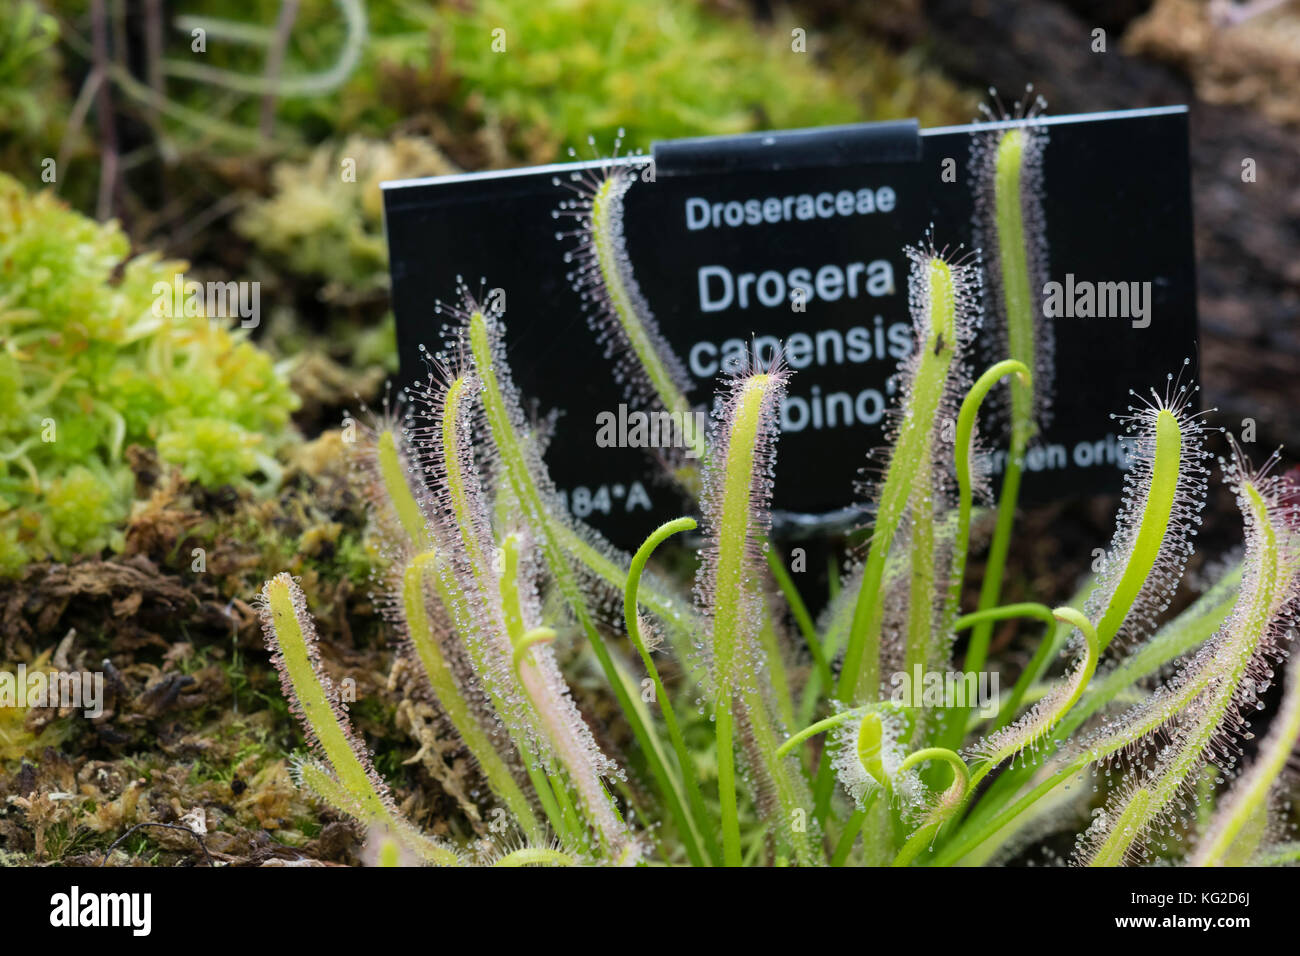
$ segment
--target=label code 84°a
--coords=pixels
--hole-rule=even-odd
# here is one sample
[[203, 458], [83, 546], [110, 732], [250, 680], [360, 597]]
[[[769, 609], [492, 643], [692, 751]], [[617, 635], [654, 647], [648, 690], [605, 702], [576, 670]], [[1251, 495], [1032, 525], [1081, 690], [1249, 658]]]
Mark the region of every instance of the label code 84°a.
[[582, 519], [594, 513], [608, 515], [620, 511], [630, 513], [640, 510], [650, 511], [652, 506], [651, 499], [640, 481], [633, 481], [628, 486], [620, 483], [594, 486], [579, 485], [559, 492], [563, 506], [574, 517]]

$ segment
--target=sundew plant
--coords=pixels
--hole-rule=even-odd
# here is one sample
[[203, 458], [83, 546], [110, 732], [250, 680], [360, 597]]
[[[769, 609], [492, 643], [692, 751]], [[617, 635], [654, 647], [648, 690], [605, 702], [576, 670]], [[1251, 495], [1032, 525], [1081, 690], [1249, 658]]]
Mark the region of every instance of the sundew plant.
[[[477, 763], [480, 821], [473, 841], [430, 836], [403, 818], [320, 661], [317, 636], [299, 586], [286, 574], [267, 582], [260, 603], [268, 643], [313, 752], [297, 763], [300, 782], [367, 829], [380, 861], [457, 865], [973, 865], [1011, 861], [1029, 849], [1077, 864], [1281, 864], [1300, 860], [1284, 809], [1287, 763], [1300, 726], [1300, 669], [1287, 664], [1300, 585], [1300, 494], [1268, 461], [1256, 469], [1231, 441], [1218, 465], [1241, 511], [1244, 545], [1209, 588], [1177, 617], [1168, 613], [1192, 551], [1211, 481], [1211, 429], [1183, 369], [1139, 390], [1113, 417], [1128, 430], [1129, 465], [1113, 537], [1093, 581], [1066, 604], [1000, 603], [1002, 569], [1013, 538], [1021, 465], [1051, 407], [1053, 333], [1036, 301], [1048, 257], [1040, 189], [1048, 135], [1034, 108], [979, 128], [971, 143], [978, 249], [954, 252], [929, 234], [907, 251], [914, 350], [902, 362], [886, 448], [871, 453], [870, 534], [816, 622], [769, 540], [781, 403], [792, 374], [778, 359], [734, 369], [718, 382], [709, 431], [692, 455], [658, 459], [699, 507], [653, 530], [632, 556], [621, 553], [567, 513], [543, 461], [547, 430], [530, 417], [507, 364], [500, 296], [481, 301], [461, 283], [425, 380], [355, 436], [352, 449], [384, 560], [377, 594], [446, 724]], [[622, 235], [624, 195], [642, 186], [636, 158], [573, 172], [555, 210], [573, 283], [631, 404], [659, 415], [691, 411], [686, 380], [638, 286]], [[989, 653], [992, 625], [1011, 621], [1040, 636], [1025, 665]], [[672, 537], [697, 565], [689, 593], [677, 573], [650, 573], [655, 553]], [[1263, 696], [1283, 668], [1282, 704], [1259, 741], [1251, 730]], [[995, 443], [1007, 442], [1009, 463], [996, 497], [978, 465]], [[985, 578], [968, 579], [973, 527], [993, 526]], [[897, 674], [945, 675], [936, 692], [898, 697]], [[976, 708], [970, 691], [991, 667], [1011, 690]], [[598, 685], [611, 706], [598, 721], [579, 710], [577, 688]], [[987, 368], [977, 364], [977, 340], [1001, 353]], [[962, 606], [968, 584], [980, 593], [975, 607]]]

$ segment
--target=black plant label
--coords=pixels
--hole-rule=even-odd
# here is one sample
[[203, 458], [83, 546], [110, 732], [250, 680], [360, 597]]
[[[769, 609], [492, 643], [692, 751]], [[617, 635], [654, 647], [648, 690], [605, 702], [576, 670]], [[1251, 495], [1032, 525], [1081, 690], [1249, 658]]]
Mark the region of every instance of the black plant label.
[[[899, 365], [914, 347], [904, 247], [929, 242], [953, 250], [990, 239], [976, 228], [977, 184], [972, 183], [971, 140], [986, 126], [919, 130], [914, 122], [659, 143], [651, 155], [629, 158], [639, 178], [626, 194], [622, 224], [633, 274], [663, 336], [688, 372], [690, 402], [707, 412], [719, 379], [752, 355], [764, 363], [779, 355], [794, 373], [783, 407], [775, 479], [775, 535], [861, 524], [861, 482], [877, 474], [869, 453], [886, 443]], [[1186, 109], [1178, 108], [1045, 118], [1039, 218], [1040, 268], [1030, 290], [1034, 311], [1053, 328], [1051, 417], [1026, 455], [1022, 501], [1120, 490], [1129, 452], [1110, 413], [1124, 413], [1132, 390], [1163, 389], [1168, 375], [1198, 354]], [[453, 299], [458, 276], [485, 297], [502, 289], [510, 369], [540, 423], [551, 409], [559, 411], [545, 457], [568, 510], [626, 548], [636, 545], [653, 526], [690, 508], [637, 430], [636, 410], [568, 278], [569, 222], [552, 214], [572, 193], [562, 185], [579, 166], [566, 165], [384, 184], [385, 210], [403, 384], [426, 376], [419, 346], [436, 353], [443, 339], [435, 301]], [[989, 298], [970, 364], [975, 375], [1005, 355], [1004, 317]], [[1006, 434], [994, 405], [981, 423], [985, 467], [996, 489], [1005, 462]]]

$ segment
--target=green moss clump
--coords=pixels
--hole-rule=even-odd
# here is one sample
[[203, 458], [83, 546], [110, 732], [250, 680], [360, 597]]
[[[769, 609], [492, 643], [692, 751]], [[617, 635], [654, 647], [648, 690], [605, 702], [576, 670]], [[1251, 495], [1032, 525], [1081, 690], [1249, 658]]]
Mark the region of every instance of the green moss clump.
[[[586, 154], [589, 135], [606, 150], [621, 127], [632, 145], [646, 147], [653, 139], [739, 133], [768, 128], [793, 128], [918, 115], [926, 124], [968, 120], [975, 102], [912, 55], [899, 55], [883, 45], [809, 32], [806, 22], [780, 12], [771, 23], [756, 25], [747, 12], [732, 17], [688, 0], [553, 0], [542, 5], [531, 0], [477, 0], [467, 3], [448, 3], [424, 16], [424, 25], [435, 38], [438, 68], [430, 78], [455, 89], [446, 99], [468, 112], [478, 113], [507, 133], [511, 152], [534, 163], [559, 159], [567, 146]], [[385, 47], [391, 63], [420, 62], [400, 42]]]
[[[824, 43], [815, 35], [800, 38], [808, 52], [795, 52], [794, 20], [757, 28], [748, 18], [720, 16], [684, 0], [648, 4], [623, 0], [480, 0], [430, 9], [373, 4], [368, 8], [370, 36], [361, 65], [338, 91], [312, 99], [287, 99], [277, 107], [283, 118], [311, 108], [334, 116], [327, 134], [358, 130], [385, 135], [398, 123], [419, 127], [426, 118], [439, 143], [400, 134], [387, 143], [360, 134], [325, 142], [308, 155], [283, 160], [273, 169], [271, 196], [250, 201], [235, 226], [280, 272], [324, 282], [319, 297], [336, 306], [380, 298], [389, 284], [379, 185], [384, 180], [458, 172], [439, 147], [472, 166], [557, 160], [568, 146], [587, 156], [589, 135], [605, 150], [623, 128], [630, 144], [645, 146], [653, 139], [808, 126], [916, 115], [928, 124], [957, 122], [974, 114], [974, 101], [913, 57], [843, 37]], [[294, 29], [306, 36], [323, 27], [309, 16]]]
[[341, 144], [326, 144], [316, 149], [305, 162], [284, 161], [271, 172], [275, 193], [268, 199], [251, 202], [236, 222], [236, 229], [279, 265], [287, 267], [293, 274], [328, 280], [321, 296], [328, 301], [356, 298], [388, 288], [387, 249], [383, 231], [381, 181], [454, 172], [456, 168], [427, 140], [397, 135], [391, 143], [352, 137]]
[[53, 134], [56, 111], [51, 109], [62, 91], [59, 55], [55, 45], [59, 35], [57, 21], [32, 0], [0, 0], [0, 139], [5, 145], [0, 154], [7, 164], [21, 159], [24, 166], [32, 166], [33, 147], [44, 148], [46, 144], [57, 141]]
[[[655, 138], [732, 133], [918, 115], [926, 123], [969, 120], [975, 102], [913, 55], [853, 36], [808, 32], [808, 23], [783, 12], [764, 24], [739, 7], [734, 14], [691, 0], [547, 0], [441, 0], [428, 4], [368, 1], [359, 20], [344, 15], [355, 0], [301, 0], [288, 41], [281, 75], [290, 89], [275, 98], [274, 143], [286, 149], [355, 134], [386, 138], [394, 128], [431, 131], [460, 162], [472, 166], [555, 161], [567, 146], [583, 149], [590, 134], [606, 149], [619, 128], [626, 128], [631, 143], [642, 147]], [[198, 0], [186, 6], [185, 15], [214, 24], [198, 73], [186, 31], [168, 32], [164, 59], [173, 66], [164, 90], [172, 107], [160, 121], [178, 147], [196, 132], [237, 152], [253, 154], [267, 145], [259, 129], [267, 44], [274, 31], [280, 5], [276, 0]], [[312, 95], [295, 94], [292, 81], [326, 74], [332, 79]], [[140, 91], [118, 87], [122, 100], [140, 106]], [[83, 23], [87, 0], [66, 0]], [[245, 39], [228, 37], [217, 25], [230, 27]], [[340, 62], [352, 69], [331, 73]]]
[[131, 443], [157, 448], [163, 461], [180, 466], [187, 478], [212, 486], [278, 475], [274, 453], [293, 431], [286, 426], [298, 401], [268, 355], [248, 341], [243, 330], [228, 330], [205, 317], [158, 315], [156, 284], [169, 289], [186, 264], [146, 255], [129, 258], [130, 244], [115, 223], [99, 224], [69, 209], [48, 192], [29, 193], [14, 180], [0, 174], [0, 405], [7, 411], [0, 419], [0, 573], [16, 573], [25, 563], [121, 548], [121, 526], [130, 506], [135, 482], [123, 454]]
[[864, 110], [810, 54], [793, 51], [792, 27], [758, 30], [746, 21], [721, 18], [682, 0], [648, 3], [619, 0], [559, 0], [544, 5], [525, 0], [487, 0], [444, 11], [451, 70], [460, 77], [466, 94], [483, 99], [485, 112], [524, 127], [535, 142], [540, 137], [550, 144], [538, 159], [564, 145], [581, 145], [590, 134], [606, 145], [620, 127], [626, 128], [634, 144], [645, 145], [648, 139], [747, 132], [764, 126], [774, 128], [824, 125], [865, 119]]

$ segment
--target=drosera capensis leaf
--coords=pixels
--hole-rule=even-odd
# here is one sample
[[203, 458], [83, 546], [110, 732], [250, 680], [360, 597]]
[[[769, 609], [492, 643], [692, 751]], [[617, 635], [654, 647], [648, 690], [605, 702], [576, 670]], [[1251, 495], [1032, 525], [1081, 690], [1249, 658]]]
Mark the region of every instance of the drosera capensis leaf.
[[411, 491], [406, 474], [406, 466], [399, 453], [396, 440], [390, 428], [379, 433], [377, 441], [377, 458], [383, 485], [402, 528], [416, 549], [429, 546], [426, 524], [418, 503]]
[[740, 866], [741, 856], [735, 773], [735, 710], [743, 700], [743, 684], [754, 679], [751, 668], [757, 656], [757, 630], [763, 613], [756, 560], [767, 529], [777, 409], [786, 385], [786, 373], [779, 368], [739, 373], [726, 384], [727, 399], [715, 410], [713, 454], [706, 471], [703, 502], [706, 542], [696, 582], [697, 602], [707, 622], [711, 678], [710, 690], [715, 723], [724, 864]]
[[1168, 410], [1160, 410], [1156, 418], [1156, 449], [1152, 467], [1152, 474], [1141, 521], [1128, 562], [1099, 623], [1104, 640], [1108, 643], [1118, 630], [1125, 615], [1145, 583], [1154, 565], [1172, 512], [1178, 477], [1178, 461], [1181, 450], [1181, 438], [1175, 417]]
[[[531, 763], [538, 762], [551, 771], [555, 757], [553, 729], [543, 726], [537, 703], [521, 690], [521, 673], [513, 664], [518, 637], [524, 632], [518, 601], [509, 600], [516, 586], [518, 544], [507, 535], [499, 548], [495, 541], [471, 439], [478, 383], [463, 362], [436, 367], [425, 386], [412, 394], [409, 432], [421, 440], [421, 463], [432, 492], [428, 509], [439, 539], [456, 560], [447, 562], [447, 597], [461, 621], [466, 651], [473, 659], [501, 719], [520, 742]], [[510, 566], [498, 577], [497, 560], [502, 555]], [[552, 778], [552, 789], [563, 788]]]
[[[910, 261], [909, 300], [916, 345], [911, 355], [900, 363], [898, 422], [891, 435], [893, 442], [876, 495], [875, 518], [858, 588], [836, 693], [838, 700], [867, 703], [877, 700], [881, 692], [882, 633], [885, 614], [884, 585], [887, 566], [910, 513], [919, 512], [918, 525], [935, 521], [933, 502], [941, 484], [933, 463], [950, 460], [952, 443], [941, 440], [944, 422], [956, 419], [958, 405], [967, 385], [962, 355], [974, 337], [981, 318], [979, 267], [969, 254], [951, 257], [929, 245], [907, 250]], [[909, 554], [907, 560], [916, 585], [907, 643], [927, 646], [917, 653], [928, 657], [933, 630], [946, 641], [947, 629], [934, 609], [947, 610], [948, 578], [939, 587], [930, 576], [937, 557], [932, 550], [925, 554]], [[829, 752], [824, 752], [816, 777], [815, 806], [818, 819], [826, 819], [832, 787]], [[919, 608], [920, 591], [934, 592]], [[922, 542], [935, 543], [922, 526]]]
[[[1132, 668], [1124, 660], [1114, 673], [1126, 675], [1121, 681], [1099, 678], [1062, 723], [1055, 736], [1068, 739], [1067, 753], [1045, 769], [1032, 789], [1017, 797], [1018, 782], [1008, 791], [999, 788], [1003, 778], [997, 779], [964, 822], [959, 836], [944, 847], [935, 863], [948, 866], [1005, 828], [1041, 800], [1082, 778], [1088, 766], [1108, 759], [1158, 731], [1166, 723], [1183, 712], [1205, 688], [1213, 670], [1205, 667], [1190, 675], [1182, 664], [1185, 677], [1177, 675], [1107, 727], [1078, 738], [1071, 736], [1078, 725], [1073, 722], [1078, 713], [1086, 715], [1116, 699], [1120, 691], [1186, 651], [1194, 651], [1213, 635], [1204, 633], [1208, 621], [1216, 632], [1238, 598], [1242, 571], [1239, 566], [1226, 574], [1225, 580], [1205, 595], [1206, 604], [1193, 615], [1186, 615], [1167, 624], [1168, 632], [1159, 634], [1131, 654]], [[1010, 767], [1003, 777], [1018, 777], [1022, 783], [1029, 767]], [[1089, 709], [1089, 694], [1099, 695], [1099, 702]], [[1220, 607], [1226, 599], [1229, 608]]]
[[[1031, 370], [1032, 380], [1013, 382], [1007, 403], [997, 399], [998, 409], [1009, 425], [1010, 440], [997, 508], [997, 517], [979, 597], [979, 610], [995, 606], [1000, 598], [1003, 572], [1011, 540], [1026, 449], [1036, 433], [1049, 424], [1055, 372], [1053, 327], [1034, 291], [1042, 288], [1047, 272], [1047, 240], [1043, 201], [1043, 159], [1048, 141], [1047, 127], [1039, 121], [1047, 103], [1027, 88], [1025, 97], [1006, 112], [994, 94], [996, 110], [983, 103], [981, 109], [993, 127], [973, 132], [971, 143], [971, 173], [975, 202], [975, 243], [985, 259], [988, 303], [987, 340], [993, 356], [1018, 361]], [[981, 624], [971, 634], [965, 666], [969, 671], [982, 669], [993, 625]]]
[[995, 732], [971, 748], [971, 752], [982, 761], [975, 775], [975, 782], [1000, 763], [1026, 749], [1031, 749], [1050, 734], [1081, 698], [1096, 670], [1101, 653], [1100, 639], [1091, 623], [1076, 609], [1062, 606], [1052, 610], [1053, 619], [1070, 623], [1082, 636], [1082, 655], [1069, 677], [1033, 705], [1028, 712], [1006, 727]]
[[493, 865], [499, 867], [521, 867], [534, 866], [567, 867], [577, 865], [577, 861], [571, 856], [557, 849], [528, 847], [513, 851], [496, 861]]
[[[575, 265], [566, 277], [577, 292], [607, 359], [614, 361], [613, 374], [636, 406], [688, 417], [694, 412], [686, 396], [691, 381], [684, 366], [665, 340], [634, 275], [624, 232], [624, 199], [648, 167], [648, 161], [610, 162], [599, 166], [582, 168], [552, 182], [574, 194], [552, 213], [556, 219], [570, 219], [575, 228], [557, 233], [557, 240], [577, 239], [577, 247], [565, 252], [564, 261]], [[669, 460], [675, 477], [694, 494], [699, 491], [699, 470], [705, 451], [705, 434], [690, 427], [682, 432], [688, 446]], [[620, 129], [614, 152], [616, 158], [623, 134]]]
[[[1079, 838], [1078, 857], [1090, 863], [1146, 857], [1152, 838], [1162, 827], [1169, 841], [1181, 840], [1176, 823], [1178, 798], [1195, 785], [1197, 773], [1211, 760], [1227, 771], [1235, 756], [1231, 743], [1248, 731], [1247, 716], [1254, 708], [1258, 693], [1272, 678], [1272, 665], [1286, 652], [1300, 591], [1300, 552], [1297, 548], [1296, 486], [1268, 473], [1276, 458], [1253, 470], [1233, 441], [1233, 460], [1222, 462], [1226, 479], [1236, 491], [1245, 526], [1246, 550], [1241, 590], [1233, 611], [1217, 635], [1149, 700], [1101, 731], [1091, 749], [1109, 749], [1139, 728], [1166, 727], [1172, 738], [1135, 793], [1146, 792], [1146, 799], [1124, 795]], [[1121, 832], [1109, 824], [1122, 819], [1128, 824]]]
[[898, 809], [915, 810], [924, 794], [920, 779], [911, 766], [903, 766], [907, 756], [906, 739], [908, 723], [899, 707], [890, 702], [865, 706], [861, 711], [846, 711], [832, 729], [839, 741], [833, 764], [840, 783], [858, 809], [866, 810], [870, 800], [878, 795]]
[[1061, 725], [1060, 734], [1069, 736], [1091, 716], [1136, 684], [1173, 660], [1198, 648], [1216, 633], [1230, 614], [1242, 581], [1242, 566], [1238, 564], [1223, 574], [1219, 581], [1187, 610], [1166, 624], [1151, 638], [1104, 673], [1099, 673], [1081, 701]]
[[[440, 409], [440, 417], [425, 429], [433, 449], [425, 461], [431, 468], [436, 501], [430, 508], [442, 539], [454, 542], [454, 552], [462, 556], [457, 584], [470, 607], [466, 616], [478, 621], [468, 643], [484, 669], [494, 672], [493, 698], [498, 712], [522, 711], [516, 721], [530, 725], [554, 794], [571, 831], [573, 812], [568, 803], [566, 780], [580, 795], [582, 816], [609, 853], [620, 856], [637, 842], [613, 808], [602, 778], [622, 771], [602, 753], [578, 710], [549, 646], [557, 633], [541, 621], [540, 608], [521, 584], [531, 573], [522, 561], [527, 536], [514, 532], [506, 533], [498, 546], [494, 542], [485, 491], [471, 446], [472, 425], [482, 391], [476, 374], [460, 360], [435, 377], [425, 395], [424, 406]], [[496, 556], [501, 556], [499, 577]]]
[[1231, 788], [1201, 835], [1188, 862], [1194, 866], [1221, 866], [1247, 863], [1255, 858], [1268, 825], [1271, 797], [1300, 736], [1300, 654], [1293, 654], [1287, 669], [1283, 703], [1257, 753], [1253, 762]]
[[671, 702], [644, 636], [644, 625], [638, 610], [639, 585], [646, 564], [656, 548], [669, 537], [680, 532], [693, 530], [698, 526], [694, 518], [682, 517], [665, 523], [651, 533], [632, 557], [624, 593], [624, 621], [626, 630], [655, 689], [655, 694], [679, 767], [679, 773], [684, 780], [690, 809], [689, 815], [680, 807], [676, 809], [687, 829], [682, 835], [691, 854], [702, 862], [705, 858], [714, 865], [721, 861], [721, 854], [714, 835], [712, 815], [707, 810], [699, 787], [697, 767], [691, 757]]
[[343, 700], [321, 665], [316, 631], [299, 584], [284, 572], [265, 583], [259, 610], [267, 645], [280, 676], [284, 693], [292, 703], [309, 744], [328, 763], [328, 772], [319, 764], [305, 764], [299, 769], [303, 780], [329, 802], [367, 824], [381, 826], [425, 861], [439, 865], [455, 865], [459, 859], [453, 850], [419, 833], [402, 820], [387, 785], [375, 770], [364, 742], [352, 729]]
[[[439, 568], [436, 552], [429, 551], [412, 558], [403, 574], [402, 595], [409, 638], [437, 699], [451, 723], [478, 763], [493, 790], [507, 807], [531, 840], [542, 839], [543, 832], [526, 797], [498, 752], [489, 734], [483, 729], [458, 684], [453, 669], [445, 656], [433, 629], [434, 611], [427, 603], [426, 590], [432, 584], [443, 592], [444, 607], [449, 601], [445, 569]], [[548, 794], [540, 799], [545, 805], [550, 798]]]
[[[980, 740], [966, 751], [976, 763], [964, 801], [968, 801], [979, 783], [1001, 763], [1027, 750], [1032, 750], [1047, 738], [1078, 702], [1095, 673], [1101, 652], [1095, 629], [1085, 616], [1075, 608], [1064, 606], [1052, 609], [1050, 613], [1055, 620], [1067, 623], [1082, 635], [1082, 652], [1068, 678], [1039, 699], [1027, 712], [1011, 724]], [[975, 612], [958, 623], [972, 623], [1016, 615], [1002, 612], [1016, 608], [1031, 616], [1040, 616], [1042, 606], [1029, 604]]]
[[508, 556], [505, 562], [502, 591], [507, 599], [506, 622], [509, 639], [514, 649], [512, 659], [518, 679], [532, 705], [558, 759], [581, 798], [583, 813], [612, 853], [621, 857], [637, 842], [612, 805], [602, 777], [617, 776], [621, 772], [600, 750], [589, 728], [578, 711], [549, 646], [555, 638], [556, 631], [540, 624], [540, 609], [532, 601], [524, 600], [520, 580], [524, 570], [516, 556], [519, 540], [516, 535], [508, 535], [503, 549]]
[[889, 551], [906, 515], [926, 463], [934, 459], [945, 401], [955, 407], [957, 400], [949, 385], [960, 350], [971, 341], [979, 322], [979, 275], [977, 266], [962, 260], [951, 261], [932, 249], [908, 249], [912, 265], [909, 283], [909, 297], [917, 345], [911, 356], [901, 364], [900, 421], [878, 495], [876, 517], [853, 614], [852, 625], [837, 690], [840, 699], [870, 702], [879, 694], [880, 627], [884, 616], [880, 590]]
[[439, 307], [461, 320], [456, 342], [471, 362], [479, 385], [478, 401], [481, 411], [481, 431], [489, 440], [494, 460], [492, 469], [508, 487], [519, 505], [520, 517], [529, 529], [546, 570], [599, 663], [664, 798], [676, 784], [671, 770], [661, 759], [639, 710], [634, 706], [602, 636], [567, 551], [556, 528], [566, 522], [561, 507], [537, 448], [520, 437], [523, 415], [503, 352], [501, 319], [498, 313], [487, 314], [462, 288], [466, 307], [455, 310]]
[[1136, 787], [1122, 805], [1119, 815], [1111, 825], [1090, 859], [1089, 866], [1110, 867], [1123, 865], [1130, 851], [1131, 845], [1145, 824], [1146, 815], [1152, 801], [1152, 791], [1145, 787]]
[[941, 796], [928, 807], [917, 829], [911, 834], [893, 862], [893, 866], [908, 866], [932, 840], [939, 829], [960, 810], [967, 792], [970, 776], [969, 769], [963, 759], [956, 753], [946, 748], [930, 747], [915, 751], [907, 756], [899, 767], [899, 772], [905, 772], [927, 761], [945, 762], [952, 770], [952, 780]]
[[[1066, 623], [1083, 636], [1083, 651], [1068, 678], [1053, 687], [1016, 721], [984, 738], [966, 750], [971, 757], [978, 760], [967, 794], [967, 800], [985, 776], [1004, 761], [1028, 750], [1032, 751], [1043, 741], [1047, 740], [1080, 700], [1095, 673], [1101, 652], [1095, 629], [1084, 615], [1075, 608], [1064, 606], [1051, 610], [1053, 619]], [[1011, 813], [981, 827], [972, 820], [971, 827], [979, 829], [955, 847], [949, 845], [936, 861], [950, 862], [1006, 826]], [[1023, 805], [1027, 806], [1082, 769], [1090, 760], [1076, 760], [1048, 783], [1035, 789]], [[1031, 616], [1038, 616], [1040, 606], [1032, 604], [975, 612], [958, 623], [992, 620], [1011, 615], [1000, 613], [1018, 607]]]
[[355, 417], [349, 412], [344, 417], [344, 445], [354, 479], [370, 507], [370, 528], [379, 545], [384, 564], [401, 565], [412, 555], [427, 550], [434, 544], [421, 502], [428, 497], [416, 451], [403, 434], [400, 414], [391, 408], [386, 395], [383, 410], [376, 413], [363, 406], [362, 413]]
[[1114, 536], [1094, 593], [1087, 602], [1086, 613], [1096, 624], [1103, 651], [1119, 635], [1131, 642], [1152, 632], [1157, 616], [1166, 609], [1192, 551], [1205, 501], [1208, 471], [1203, 462], [1211, 454], [1204, 449], [1202, 414], [1190, 412], [1190, 404], [1199, 387], [1183, 384], [1181, 374], [1177, 379], [1170, 373], [1164, 396], [1151, 389], [1150, 400], [1130, 391], [1140, 404], [1129, 406], [1128, 415], [1112, 417], [1125, 423], [1131, 439], [1130, 466], [1124, 477], [1125, 491]]
[[874, 712], [868, 712], [861, 717], [856, 742], [856, 752], [857, 758], [863, 769], [884, 789], [889, 790], [889, 778], [885, 771], [882, 756], [882, 751], [884, 744], [884, 731], [879, 714]]
[[[992, 783], [966, 821], [968, 825], [981, 822], [1005, 807], [1027, 780], [1055, 750], [1054, 742], [1072, 739], [1079, 728], [1095, 713], [1121, 700], [1123, 695], [1132, 693], [1137, 684], [1177, 658], [1196, 649], [1214, 635], [1232, 610], [1241, 581], [1241, 565], [1236, 563], [1223, 573], [1219, 580], [1189, 608], [1166, 624], [1151, 638], [1126, 657], [1104, 671], [1100, 668], [1082, 697], [1061, 722], [1033, 760], [1010, 767]], [[1009, 723], [1008, 709], [1004, 707], [994, 728], [999, 729]], [[1055, 643], [1048, 634], [1039, 648], [1051, 648]], [[1039, 685], [1044, 694], [1051, 689]]]
[[[487, 534], [468, 510], [460, 523], [441, 521], [448, 497], [448, 475], [460, 476], [474, 469], [464, 442], [453, 442], [450, 450], [431, 441], [411, 442], [425, 435], [413, 422], [419, 408], [435, 402], [452, 425], [453, 438], [462, 430], [455, 404], [445, 400], [456, 391], [440, 392], [431, 373], [429, 385], [405, 394], [407, 427], [399, 430], [387, 415], [378, 425], [361, 429], [352, 454], [362, 474], [391, 566], [387, 584], [376, 597], [392, 622], [407, 635], [453, 725], [468, 729], [462, 734], [493, 788], [533, 840], [541, 836], [538, 824], [512, 789], [507, 770], [487, 751], [494, 746], [517, 751], [540, 803], [556, 833], [573, 847], [583, 839], [579, 827], [563, 817], [563, 793], [554, 793], [558, 782], [540, 769], [549, 757], [548, 740], [516, 689], [499, 622], [491, 613], [492, 601], [480, 598], [487, 561], [478, 536]], [[469, 722], [476, 719], [467, 702], [485, 695], [491, 704], [491, 715], [509, 740], [492, 741], [478, 736]], [[471, 665], [457, 669], [450, 665], [461, 654]], [[421, 553], [415, 549], [421, 542], [437, 546]], [[455, 381], [444, 366], [438, 373]]]
[[811, 816], [813, 798], [798, 762], [792, 758], [783, 760], [774, 756], [779, 747], [778, 722], [769, 703], [771, 687], [760, 687], [757, 681], [751, 680], [741, 684], [743, 702], [737, 713], [744, 723], [752, 788], [760, 804], [772, 804], [778, 810], [768, 828], [781, 852], [789, 853], [800, 866], [822, 866], [827, 862], [821, 843], [821, 830], [816, 819]]
[[[384, 414], [371, 423], [360, 425], [348, 453], [371, 506], [372, 526], [378, 533], [386, 566], [378, 576], [377, 604], [393, 626], [409, 641], [441, 705], [475, 757], [494, 791], [533, 840], [542, 836], [539, 825], [502, 760], [517, 751], [545, 813], [555, 831], [572, 844], [581, 836], [563, 821], [548, 778], [539, 771], [537, 755], [538, 733], [526, 720], [506, 679], [505, 665], [491, 656], [491, 643], [478, 636], [485, 623], [481, 602], [468, 599], [450, 555], [469, 556], [468, 538], [457, 549], [446, 548], [447, 535], [439, 541], [437, 516], [439, 499], [432, 494], [426, 480], [445, 473], [431, 458], [439, 453], [426, 442], [414, 446], [409, 421], [420, 404], [437, 398], [431, 387], [404, 395], [408, 427], [400, 429], [385, 400]], [[483, 733], [485, 729], [470, 702], [484, 695], [493, 703], [489, 719], [501, 723], [509, 740]], [[458, 646], [472, 666], [453, 666], [457, 656], [452, 645]]]
[[[356, 820], [367, 828], [370, 840], [377, 842], [379, 853], [388, 853], [388, 861], [379, 865], [401, 865], [400, 856], [426, 865], [459, 866], [464, 864], [464, 859], [456, 850], [420, 833], [395, 815], [376, 815], [368, 799], [362, 798], [342, 784], [329, 764], [319, 759], [309, 757], [294, 760], [293, 773], [295, 781], [340, 813]], [[395, 862], [391, 851], [395, 848], [402, 851]]]

